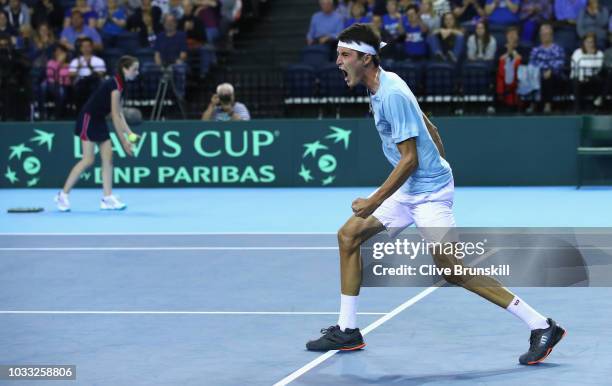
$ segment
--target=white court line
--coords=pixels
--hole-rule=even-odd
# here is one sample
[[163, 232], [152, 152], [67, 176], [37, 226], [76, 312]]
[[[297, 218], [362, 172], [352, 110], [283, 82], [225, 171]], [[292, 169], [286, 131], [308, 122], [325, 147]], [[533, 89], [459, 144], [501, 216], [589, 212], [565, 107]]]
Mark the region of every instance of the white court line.
[[[424, 298], [442, 286], [446, 281], [441, 280], [430, 287], [429, 287], [400, 305], [391, 311], [375, 321], [362, 330], [362, 334], [366, 335], [386, 322]], [[333, 356], [340, 351], [338, 350], [331, 350], [321, 355], [281, 380], [275, 383], [273, 386], [284, 386], [292, 382], [304, 374]], [[476, 265], [498, 251], [495, 247], [474, 261], [472, 265]]]
[[79, 232], [73, 233], [70, 232], [66, 233], [13, 233], [9, 232], [5, 233], [0, 233], [0, 237], [3, 236], [125, 236], [145, 236], [149, 235], [154, 236], [162, 236], [166, 235], [170, 236], [207, 235], [276, 235], [336, 235], [338, 232], [134, 232], [112, 233], [98, 233], [94, 232], [88, 233], [83, 233]]
[[[338, 315], [340, 312], [322, 312], [278, 311], [103, 311], [81, 310], [72, 311], [64, 310], [0, 310], [0, 314], [50, 315]], [[361, 312], [357, 315], [384, 315], [387, 313], [381, 312]]]
[[210, 250], [214, 251], [225, 250], [282, 250], [338, 250], [338, 247], [310, 247], [302, 246], [258, 247], [254, 246], [238, 247], [221, 246], [217, 247], [204, 247], [200, 246], [186, 247], [176, 247], [170, 246], [168, 247], [4, 247], [0, 248], [0, 251], [176, 251], [189, 251]]

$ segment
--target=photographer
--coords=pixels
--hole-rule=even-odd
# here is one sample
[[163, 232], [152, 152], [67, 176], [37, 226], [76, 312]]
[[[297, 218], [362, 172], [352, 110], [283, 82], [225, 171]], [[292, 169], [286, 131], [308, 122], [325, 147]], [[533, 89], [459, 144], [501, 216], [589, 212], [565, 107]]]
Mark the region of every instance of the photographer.
[[250, 120], [250, 115], [248, 109], [244, 104], [235, 101], [234, 93], [234, 89], [232, 85], [228, 83], [224, 83], [217, 86], [216, 93], [212, 96], [211, 101], [202, 116], [202, 120], [227, 121], [235, 121]]

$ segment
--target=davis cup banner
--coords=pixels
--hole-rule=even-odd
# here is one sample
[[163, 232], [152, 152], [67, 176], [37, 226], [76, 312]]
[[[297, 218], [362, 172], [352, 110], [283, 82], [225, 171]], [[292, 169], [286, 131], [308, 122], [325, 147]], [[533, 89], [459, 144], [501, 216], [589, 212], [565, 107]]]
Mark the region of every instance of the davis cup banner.
[[[380, 142], [373, 127], [364, 127], [366, 123], [361, 120], [327, 121], [293, 121], [272, 120], [231, 123], [199, 122], [185, 121], [145, 123], [132, 129], [141, 135], [141, 140], [133, 146], [134, 158], [126, 155], [115, 134], [111, 134], [114, 153], [114, 185], [128, 187], [158, 187], [179, 186], [183, 187], [222, 186], [344, 186], [368, 184], [375, 185], [383, 179], [389, 168], [380, 152]], [[73, 135], [73, 123], [68, 122], [33, 124], [17, 123], [0, 126], [3, 141], [0, 154], [1, 188], [15, 188], [58, 187], [62, 184], [70, 169], [82, 156], [81, 140]], [[91, 187], [101, 184], [101, 166], [98, 158], [95, 165], [81, 176], [80, 187]], [[371, 169], [371, 162], [379, 162], [380, 176], [363, 172], [361, 164]], [[373, 160], [358, 150], [360, 139], [369, 146], [367, 153], [379, 156]], [[357, 134], [366, 132], [370, 134], [366, 141]]]

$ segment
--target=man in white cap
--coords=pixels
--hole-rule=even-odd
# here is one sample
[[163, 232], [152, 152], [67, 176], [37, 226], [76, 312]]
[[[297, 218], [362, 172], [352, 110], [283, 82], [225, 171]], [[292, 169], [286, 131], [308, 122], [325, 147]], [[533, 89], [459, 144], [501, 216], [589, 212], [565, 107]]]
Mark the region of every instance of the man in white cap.
[[[387, 230], [393, 233], [414, 224], [427, 242], [443, 242], [455, 226], [453, 211], [454, 182], [451, 167], [445, 159], [443, 144], [436, 128], [421, 111], [415, 97], [405, 82], [395, 73], [384, 71], [379, 65], [379, 52], [384, 45], [371, 25], [358, 23], [347, 28], [339, 35], [337, 64], [350, 88], [362, 84], [368, 89], [375, 124], [381, 138], [384, 154], [394, 168], [384, 183], [369, 198], [356, 198], [352, 204], [353, 214], [338, 232], [341, 273], [341, 300], [338, 324], [322, 330], [323, 336], [306, 344], [307, 349], [314, 351], [341, 350], [358, 350], [366, 345], [356, 323], [357, 303], [362, 278], [361, 244], [377, 233]], [[450, 283], [460, 286], [507, 310], [525, 322], [531, 330], [530, 349], [518, 359], [521, 364], [535, 364], [543, 361], [565, 334], [565, 330], [549, 318], [544, 317], [494, 279], [487, 276], [463, 274], [454, 274], [456, 265], [462, 266], [462, 261], [438, 248], [431, 253], [438, 268], [454, 268], [444, 278]]]

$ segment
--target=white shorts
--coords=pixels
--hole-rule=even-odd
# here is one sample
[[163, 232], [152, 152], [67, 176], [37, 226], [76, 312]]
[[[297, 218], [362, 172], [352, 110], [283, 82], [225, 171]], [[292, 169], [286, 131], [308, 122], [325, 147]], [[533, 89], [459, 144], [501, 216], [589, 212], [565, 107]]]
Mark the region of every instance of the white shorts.
[[383, 224], [392, 238], [407, 227], [415, 224], [421, 235], [426, 241], [441, 242], [447, 235], [449, 229], [456, 226], [452, 209], [454, 194], [454, 181], [452, 180], [439, 191], [413, 195], [409, 195], [398, 190], [392, 196], [385, 200], [381, 206], [374, 211], [373, 216]]

